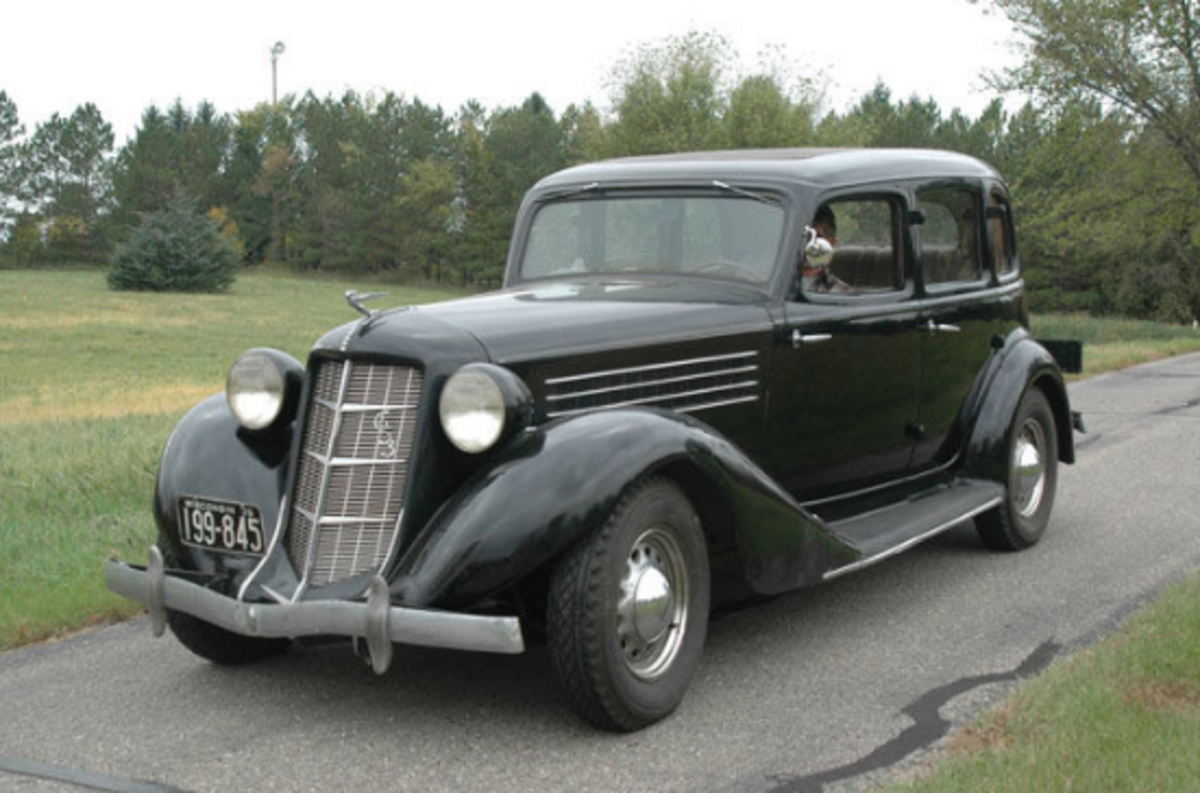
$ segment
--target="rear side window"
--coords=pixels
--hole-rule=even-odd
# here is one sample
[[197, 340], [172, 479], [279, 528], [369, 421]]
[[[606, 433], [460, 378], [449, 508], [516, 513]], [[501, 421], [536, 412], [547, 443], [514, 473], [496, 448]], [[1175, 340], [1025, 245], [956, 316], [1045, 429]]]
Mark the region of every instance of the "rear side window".
[[1014, 273], [1016, 268], [1015, 243], [1011, 210], [1006, 200], [1000, 195], [993, 193], [989, 195], [989, 203], [987, 214], [990, 230], [994, 265], [998, 276], [1003, 277]]
[[982, 262], [980, 238], [979, 199], [974, 191], [950, 186], [917, 191], [918, 203], [925, 216], [920, 235], [921, 241], [920, 250], [924, 280], [927, 285], [933, 285], [974, 282], [982, 279]]

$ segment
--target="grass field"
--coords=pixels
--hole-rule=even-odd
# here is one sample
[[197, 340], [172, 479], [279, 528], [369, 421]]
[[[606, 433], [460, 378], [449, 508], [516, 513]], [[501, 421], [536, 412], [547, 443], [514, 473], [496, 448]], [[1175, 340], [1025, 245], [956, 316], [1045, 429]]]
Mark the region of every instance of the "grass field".
[[[276, 346], [304, 360], [311, 345], [326, 330], [357, 318], [341, 295], [356, 284], [259, 276], [241, 276], [228, 295], [114, 293], [107, 289], [102, 273], [82, 271], [0, 272], [0, 651], [90, 624], [123, 618], [136, 611], [136, 605], [108, 593], [102, 582], [102, 563], [112, 552], [139, 561], [155, 535], [150, 509], [158, 456], [175, 422], [198, 400], [222, 390], [225, 373], [238, 354], [252, 346]], [[451, 290], [405, 289], [373, 304], [382, 307], [459, 296]]]
[[[175, 422], [197, 401], [223, 389], [223, 379], [234, 358], [249, 346], [276, 346], [303, 360], [312, 344], [324, 331], [356, 318], [341, 296], [353, 284], [260, 274], [242, 276], [228, 295], [193, 295], [111, 292], [98, 271], [0, 271], [0, 650], [60, 634], [88, 624], [122, 618], [137, 610], [133, 604], [108, 593], [102, 582], [102, 561], [113, 552], [140, 561], [154, 535], [150, 507], [158, 456]], [[1049, 316], [1036, 318], [1034, 332], [1045, 337], [1084, 339], [1087, 371], [1094, 372], [1200, 347], [1200, 335], [1191, 330], [1138, 322], [1118, 322], [1067, 316]], [[457, 297], [453, 290], [404, 289], [378, 302], [379, 307]]]
[[[222, 390], [225, 373], [237, 354], [252, 346], [275, 346], [303, 359], [314, 341], [329, 328], [356, 319], [341, 295], [355, 284], [260, 275], [242, 276], [228, 296], [112, 293], [97, 272], [0, 272], [0, 651], [133, 614], [140, 609], [104, 589], [101, 566], [110, 553], [141, 561], [155, 534], [150, 508], [158, 456], [175, 422], [199, 399]], [[1178, 588], [1110, 641], [1055, 667], [953, 743], [943, 764], [917, 785], [917, 790], [1196, 790], [1200, 770], [1200, 580]], [[1035, 336], [1083, 339], [1085, 371], [1089, 375], [1200, 348], [1200, 334], [1189, 328], [1071, 316], [1039, 316], [1034, 321]], [[455, 297], [457, 291], [394, 289], [378, 307]]]
[[1036, 315], [1031, 322], [1031, 330], [1036, 337], [1047, 339], [1073, 339], [1084, 341], [1084, 376], [1126, 368], [1136, 364], [1193, 351], [1200, 350], [1200, 332], [1189, 327], [1166, 325], [1147, 321], [1095, 318], [1084, 315], [1050, 315]]

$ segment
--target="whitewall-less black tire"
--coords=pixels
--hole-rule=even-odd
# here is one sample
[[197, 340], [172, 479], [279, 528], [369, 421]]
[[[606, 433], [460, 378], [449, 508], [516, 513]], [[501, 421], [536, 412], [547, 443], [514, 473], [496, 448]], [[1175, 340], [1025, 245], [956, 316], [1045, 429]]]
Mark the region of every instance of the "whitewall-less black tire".
[[1006, 455], [1008, 469], [1005, 498], [1001, 506], [976, 518], [977, 530], [984, 543], [993, 550], [1010, 551], [1022, 550], [1037, 543], [1046, 529], [1056, 493], [1058, 453], [1056, 426], [1052, 409], [1044, 393], [1036, 388], [1031, 388], [1022, 399], [1009, 432]]
[[696, 669], [706, 637], [711, 593], [706, 545], [700, 521], [684, 493], [667, 478], [651, 478], [633, 487], [599, 528], [560, 559], [552, 571], [547, 612], [547, 622], [550, 656], [566, 700], [579, 715], [596, 726], [617, 731], [634, 731], [666, 717], [679, 705]]

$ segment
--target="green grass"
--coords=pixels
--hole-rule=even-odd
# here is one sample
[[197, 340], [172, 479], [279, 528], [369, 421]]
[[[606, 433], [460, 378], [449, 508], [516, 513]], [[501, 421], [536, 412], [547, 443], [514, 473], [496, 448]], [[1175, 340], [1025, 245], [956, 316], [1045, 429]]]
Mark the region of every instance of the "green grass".
[[1085, 315], [1062, 315], [1048, 314], [1034, 316], [1031, 322], [1031, 330], [1036, 337], [1048, 339], [1071, 339], [1084, 341], [1084, 376], [1089, 376], [1200, 349], [1200, 332], [1189, 327], [1169, 325], [1145, 321], [1090, 317]]
[[[302, 359], [320, 334], [355, 317], [341, 297], [345, 289], [363, 284], [304, 280], [268, 274], [241, 276], [229, 295], [128, 294], [108, 291], [101, 273], [84, 271], [0, 272], [0, 651], [136, 613], [141, 608], [105, 590], [102, 563], [112, 553], [140, 561], [155, 533], [150, 507], [158, 455], [177, 419], [198, 400], [222, 389], [225, 373], [237, 354], [252, 346], [276, 346]], [[1108, 642], [1057, 664], [952, 742], [942, 761], [909, 789], [922, 791], [1135, 790], [1195, 790], [1200, 770], [1200, 578], [1177, 587]], [[1040, 337], [1084, 340], [1086, 373], [1091, 374], [1200, 348], [1200, 335], [1189, 328], [1056, 315], [1035, 317], [1033, 331]], [[374, 305], [426, 302], [460, 295], [452, 290], [382, 287], [395, 293]]]
[[[108, 592], [103, 585], [102, 563], [112, 552], [140, 561], [155, 532], [150, 509], [158, 456], [174, 424], [198, 400], [222, 390], [225, 373], [238, 354], [252, 346], [276, 346], [304, 360], [313, 342], [328, 329], [357, 318], [341, 296], [356, 284], [243, 274], [228, 295], [118, 293], [107, 290], [103, 273], [91, 271], [0, 271], [0, 651], [92, 624], [123, 618], [139, 607]], [[394, 294], [373, 304], [380, 307], [450, 298], [462, 293], [450, 290], [386, 287]]]
[[928, 793], [944, 791], [1014, 791], [1194, 791], [1200, 788], [1200, 578], [1194, 577], [1170, 589], [1157, 603], [1135, 616], [1120, 632], [1096, 646], [1053, 665], [1048, 671], [1021, 686], [1012, 697], [951, 741], [942, 760], [919, 780], [888, 789]]

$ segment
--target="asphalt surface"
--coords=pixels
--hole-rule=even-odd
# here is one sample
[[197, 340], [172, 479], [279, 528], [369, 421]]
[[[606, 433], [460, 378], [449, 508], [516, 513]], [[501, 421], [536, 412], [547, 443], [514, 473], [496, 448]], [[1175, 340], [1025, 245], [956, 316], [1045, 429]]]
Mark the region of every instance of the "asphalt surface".
[[343, 646], [305, 647], [258, 665], [229, 670], [201, 662], [172, 639], [153, 640], [145, 619], [0, 656], [0, 791], [266, 791], [391, 790], [436, 791], [810, 791], [860, 788], [922, 760], [942, 737], [1006, 693], [1017, 680], [1113, 630], [1121, 620], [1171, 582], [1200, 568], [1197, 508], [1200, 461], [1200, 355], [1191, 355], [1073, 384], [1073, 407], [1084, 412], [1090, 433], [1078, 437], [1079, 463], [1061, 470], [1056, 510], [1043, 543], [1021, 554], [997, 554], [985, 550], [968, 524], [864, 572], [719, 618], [712, 624], [704, 660], [682, 708], [665, 722], [633, 735], [599, 734], [576, 720], [558, 700], [544, 650], [506, 657], [400, 648], [389, 674], [377, 678]]

